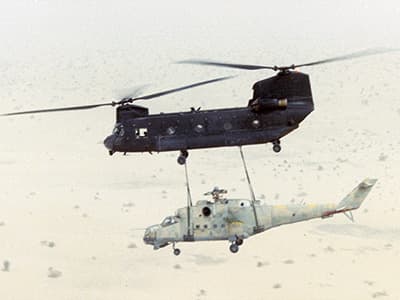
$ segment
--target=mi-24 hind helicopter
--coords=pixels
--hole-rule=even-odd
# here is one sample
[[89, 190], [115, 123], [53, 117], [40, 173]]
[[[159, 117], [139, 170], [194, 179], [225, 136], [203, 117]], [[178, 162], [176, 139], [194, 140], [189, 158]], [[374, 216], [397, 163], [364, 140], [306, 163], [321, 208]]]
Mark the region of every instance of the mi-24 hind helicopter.
[[7, 116], [37, 113], [84, 110], [106, 106], [116, 106], [116, 123], [112, 134], [103, 141], [111, 156], [116, 152], [147, 152], [180, 151], [177, 163], [184, 164], [188, 155], [188, 150], [192, 149], [269, 143], [273, 143], [273, 150], [278, 153], [281, 149], [280, 139], [297, 128], [302, 121], [313, 111], [314, 107], [309, 78], [308, 74], [292, 71], [299, 67], [312, 66], [393, 51], [398, 51], [398, 49], [379, 49], [367, 50], [323, 60], [308, 63], [286, 66], [269, 66], [234, 64], [195, 60], [180, 61], [180, 63], [198, 64], [249, 70], [269, 69], [278, 72], [275, 76], [256, 82], [253, 86], [253, 96], [244, 107], [205, 110], [192, 108], [186, 112], [181, 112], [150, 114], [146, 107], [136, 105], [131, 103], [141, 100], [147, 100], [199, 86], [227, 79], [231, 77], [218, 78], [144, 96], [133, 96], [124, 98], [120, 101], [88, 105], [15, 112], [0, 115]]
[[172, 244], [174, 254], [179, 255], [181, 250], [175, 247], [177, 242], [210, 241], [226, 240], [230, 242], [229, 250], [233, 253], [238, 252], [239, 246], [243, 244], [243, 240], [253, 235], [281, 225], [304, 221], [315, 218], [326, 218], [342, 212], [352, 219], [351, 211], [359, 208], [361, 204], [377, 181], [376, 179], [365, 179], [339, 203], [296, 205], [269, 205], [263, 204], [258, 200], [236, 199], [229, 199], [222, 196], [227, 191], [216, 188], [205, 195], [212, 195], [213, 200], [200, 200], [194, 205], [178, 209], [175, 215], [166, 217], [161, 224], [148, 227], [145, 231], [143, 240], [147, 244], [152, 245], [155, 250]]
[[187, 198], [187, 206], [177, 210], [175, 214], [164, 219], [161, 224], [152, 225], [145, 230], [143, 239], [146, 244], [152, 245], [155, 250], [172, 244], [174, 255], [180, 255], [180, 249], [176, 248], [176, 243], [183, 242], [228, 240], [230, 244], [229, 250], [233, 253], [237, 252], [245, 239], [251, 236], [281, 225], [294, 223], [309, 220], [315, 218], [325, 218], [341, 213], [353, 221], [352, 210], [358, 209], [378, 179], [365, 179], [339, 203], [313, 204], [267, 205], [256, 199], [243, 153], [241, 145], [239, 148], [244, 169], [250, 192], [251, 199], [230, 199], [223, 196], [228, 191], [217, 187], [203, 195], [212, 196], [212, 200], [200, 200], [194, 206], [192, 202], [187, 167], [185, 163]]

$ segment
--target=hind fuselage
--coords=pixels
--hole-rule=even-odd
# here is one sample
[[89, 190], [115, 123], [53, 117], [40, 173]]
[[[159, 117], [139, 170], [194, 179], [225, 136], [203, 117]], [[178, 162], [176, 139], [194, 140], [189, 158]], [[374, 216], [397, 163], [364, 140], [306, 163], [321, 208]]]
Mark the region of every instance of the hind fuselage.
[[166, 217], [162, 223], [148, 227], [144, 235], [144, 242], [158, 249], [167, 245], [185, 241], [201, 241], [228, 240], [235, 244], [230, 251], [237, 252], [237, 245], [241, 245], [246, 238], [277, 226], [304, 221], [315, 218], [326, 218], [342, 212], [352, 219], [352, 215], [347, 213], [359, 208], [361, 204], [367, 196], [377, 180], [367, 178], [357, 186], [338, 203], [273, 205], [263, 204], [259, 201], [253, 201], [245, 199], [218, 199], [214, 201], [200, 200], [195, 205], [178, 209], [174, 216]]
[[[259, 203], [261, 201], [256, 201], [253, 208], [252, 201], [244, 199], [230, 199], [219, 202], [199, 201], [195, 206], [182, 208], [178, 210], [175, 216], [167, 217], [170, 222], [164, 222], [159, 225], [155, 225], [156, 233], [153, 245], [156, 249], [173, 242], [192, 241], [229, 240], [233, 241], [238, 238], [245, 239], [253, 235], [281, 225], [303, 221], [314, 218], [323, 217], [326, 212], [335, 210], [336, 204], [284, 205], [273, 206]], [[211, 213], [205, 214], [206, 210]]]

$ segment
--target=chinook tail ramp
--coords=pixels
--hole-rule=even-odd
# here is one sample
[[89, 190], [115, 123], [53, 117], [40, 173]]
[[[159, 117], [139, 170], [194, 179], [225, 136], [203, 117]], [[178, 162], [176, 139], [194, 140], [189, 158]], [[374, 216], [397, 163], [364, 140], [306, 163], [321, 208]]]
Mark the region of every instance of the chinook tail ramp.
[[359, 208], [377, 181], [377, 179], [366, 178], [346, 196], [337, 206], [335, 210], [325, 213], [323, 217], [329, 217], [335, 214], [340, 213], [344, 213], [346, 217], [348, 217], [351, 221], [355, 221], [351, 212], [351, 211]]

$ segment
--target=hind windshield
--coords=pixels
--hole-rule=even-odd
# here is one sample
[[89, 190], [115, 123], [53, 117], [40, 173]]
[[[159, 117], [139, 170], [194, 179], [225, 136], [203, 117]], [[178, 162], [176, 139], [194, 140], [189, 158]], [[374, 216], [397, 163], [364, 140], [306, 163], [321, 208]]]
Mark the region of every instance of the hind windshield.
[[165, 227], [173, 224], [178, 223], [178, 221], [176, 217], [174, 216], [168, 216], [170, 217], [166, 217], [161, 224], [161, 226]]

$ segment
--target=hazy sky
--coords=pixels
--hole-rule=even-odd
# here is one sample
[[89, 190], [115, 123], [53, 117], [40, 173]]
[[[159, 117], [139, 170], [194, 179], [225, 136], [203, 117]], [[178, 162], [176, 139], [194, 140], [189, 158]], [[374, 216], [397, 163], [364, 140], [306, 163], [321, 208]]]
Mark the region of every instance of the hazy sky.
[[[180, 76], [169, 76], [179, 72], [183, 69], [169, 64], [173, 61], [190, 58], [207, 58], [247, 63], [282, 64], [299, 63], [327, 56], [337, 55], [372, 47], [400, 47], [400, 6], [397, 1], [249, 1], [135, 1], [119, 0], [115, 1], [95, 0], [79, 1], [21, 0], [17, 1], [3, 0], [0, 4], [0, 33], [2, 44], [0, 51], [0, 71], [4, 71], [2, 95], [11, 97], [16, 86], [30, 84], [30, 98], [34, 89], [41, 91], [79, 88], [73, 82], [80, 81], [79, 90], [84, 98], [94, 99], [101, 95], [90, 91], [92, 85], [105, 87], [101, 97], [110, 97], [111, 89], [128, 88], [134, 84], [161, 82], [169, 86], [181, 83]], [[213, 69], [185, 68], [184, 75], [193, 70], [193, 79], [202, 79], [210, 73], [217, 75], [229, 73], [233, 74], [231, 70], [220, 70], [217, 74]], [[82, 91], [82, 85], [86, 87], [87, 91]]]
[[99, 0], [75, 1], [24, 0], [16, 1], [2, 0], [0, 6], [0, 31], [2, 38], [2, 54], [24, 50], [29, 46], [31, 50], [46, 51], [66, 49], [83, 50], [117, 47], [125, 51], [132, 42], [150, 46], [156, 44], [160, 47], [151, 51], [155, 54], [164, 51], [163, 47], [188, 47], [195, 41], [200, 49], [210, 47], [214, 42], [221, 41], [232, 51], [237, 48], [239, 52], [249, 47], [258, 47], [272, 41], [278, 45], [274, 47], [296, 47], [296, 40], [307, 40], [314, 46], [317, 42], [321, 48], [326, 44], [346, 48], [347, 43], [349, 47], [400, 46], [400, 6], [397, 1], [363, 1], [359, 0], [341, 1], [178, 1], [128, 1], [124, 0], [110, 1]]

